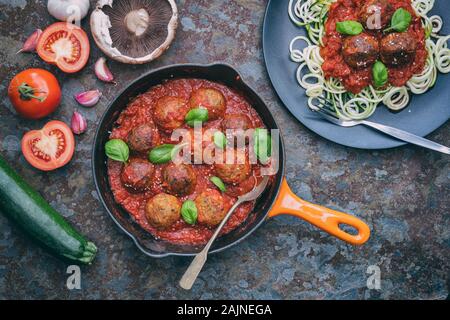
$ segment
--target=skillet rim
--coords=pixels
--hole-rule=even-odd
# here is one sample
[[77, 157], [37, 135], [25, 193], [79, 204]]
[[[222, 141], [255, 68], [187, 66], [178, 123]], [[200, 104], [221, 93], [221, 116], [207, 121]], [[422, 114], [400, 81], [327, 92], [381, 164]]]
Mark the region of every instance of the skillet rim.
[[[108, 112], [122, 94], [130, 88], [138, 83], [143, 79], [155, 73], [176, 68], [202, 68], [207, 70], [216, 67], [224, 67], [230, 69], [239, 77], [239, 81], [244, 85], [246, 90], [250, 90], [262, 103], [275, 124], [277, 128], [268, 128], [271, 129], [277, 129], [280, 131], [279, 138], [279, 158], [283, 159], [279, 162], [279, 166], [274, 183], [276, 188], [269, 205], [258, 223], [246, 230], [244, 234], [239, 237], [235, 240], [221, 247], [210, 250], [209, 254], [220, 252], [236, 245], [248, 237], [266, 221], [267, 217], [279, 194], [282, 181], [285, 177], [285, 163], [286, 159], [284, 145], [284, 139], [279, 125], [266, 103], [253, 87], [243, 80], [242, 75], [232, 66], [226, 63], [218, 62], [219, 63], [203, 64], [187, 63], [171, 64], [150, 70], [131, 81], [117, 93], [105, 109], [97, 124], [92, 145], [91, 158], [91, 166], [95, 188], [101, 203], [110, 217], [119, 228], [123, 232], [132, 239], [137, 248], [144, 254], [153, 258], [162, 258], [170, 256], [179, 256], [190, 257], [194, 256], [199, 252], [181, 253], [168, 251], [161, 253], [151, 252], [143, 246], [135, 235], [130, 232], [117, 220], [108, 207], [103, 195], [100, 185], [98, 181], [96, 172], [97, 146], [99, 141], [99, 137], [102, 133], [100, 129], [105, 120]], [[259, 115], [260, 112], [255, 109]]]

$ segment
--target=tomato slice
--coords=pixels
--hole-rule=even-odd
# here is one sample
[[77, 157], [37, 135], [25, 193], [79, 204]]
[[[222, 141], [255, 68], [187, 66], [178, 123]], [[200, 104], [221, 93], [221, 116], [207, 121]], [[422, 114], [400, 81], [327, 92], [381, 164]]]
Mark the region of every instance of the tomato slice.
[[62, 71], [69, 73], [73, 73], [82, 69], [86, 64], [89, 58], [90, 48], [89, 40], [87, 34], [79, 27], [73, 24], [65, 22], [57, 22], [46, 28], [39, 39], [36, 50], [39, 56], [46, 62], [57, 65]]
[[50, 171], [56, 169], [65, 165], [72, 159], [75, 147], [75, 140], [72, 132], [68, 125], [60, 121], [54, 120], [49, 122], [40, 130], [33, 130], [26, 133], [22, 139], [21, 144], [22, 153], [27, 161], [35, 168], [45, 171]]

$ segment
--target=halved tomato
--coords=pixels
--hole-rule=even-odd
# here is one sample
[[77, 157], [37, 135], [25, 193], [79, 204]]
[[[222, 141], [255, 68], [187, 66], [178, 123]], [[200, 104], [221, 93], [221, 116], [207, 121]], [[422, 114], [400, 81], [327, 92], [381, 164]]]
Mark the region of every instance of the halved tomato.
[[50, 171], [56, 169], [65, 165], [72, 159], [75, 147], [75, 140], [72, 132], [68, 125], [60, 121], [54, 120], [49, 122], [40, 130], [33, 130], [26, 133], [22, 139], [21, 144], [22, 153], [27, 161], [35, 168], [45, 171]]
[[90, 46], [87, 34], [79, 27], [73, 24], [65, 22], [57, 22], [46, 28], [39, 39], [36, 50], [39, 56], [46, 62], [57, 65], [62, 71], [69, 73], [73, 73], [82, 69], [86, 64], [88, 60], [90, 51]]

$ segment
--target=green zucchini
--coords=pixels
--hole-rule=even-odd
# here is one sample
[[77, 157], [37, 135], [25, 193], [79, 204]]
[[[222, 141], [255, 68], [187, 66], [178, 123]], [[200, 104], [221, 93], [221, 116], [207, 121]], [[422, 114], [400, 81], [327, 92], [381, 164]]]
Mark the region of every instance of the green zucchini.
[[32, 237], [55, 254], [78, 263], [90, 264], [96, 255], [97, 249], [94, 243], [87, 240], [80, 234], [55, 210], [47, 203], [45, 199], [22, 179], [8, 164], [0, 155], [0, 211], [14, 221]]

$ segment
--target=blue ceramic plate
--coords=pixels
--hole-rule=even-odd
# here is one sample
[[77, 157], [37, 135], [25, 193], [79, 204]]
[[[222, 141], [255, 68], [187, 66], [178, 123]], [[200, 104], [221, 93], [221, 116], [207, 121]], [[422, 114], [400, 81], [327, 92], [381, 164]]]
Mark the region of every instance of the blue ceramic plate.
[[[296, 35], [306, 35], [304, 28], [295, 26], [290, 20], [288, 14], [288, 8], [289, 0], [271, 0], [268, 4], [263, 26], [263, 49], [266, 66], [272, 83], [278, 95], [284, 104], [297, 119], [312, 131], [327, 139], [346, 146], [367, 149], [380, 149], [396, 147], [405, 143], [368, 128], [361, 126], [349, 128], [342, 128], [324, 121], [307, 107], [307, 99], [304, 89], [299, 86], [296, 80], [295, 73], [298, 65], [289, 59], [289, 43]], [[439, 74], [435, 86], [425, 94], [417, 95], [412, 94], [408, 107], [397, 113], [393, 113], [383, 106], [378, 107], [375, 113], [371, 116], [370, 120], [405, 130], [420, 136], [425, 136], [443, 125], [450, 117], [450, 74]], [[450, 34], [450, 0], [436, 0], [435, 6], [429, 15], [439, 14], [443, 18], [444, 24], [441, 34]]]

